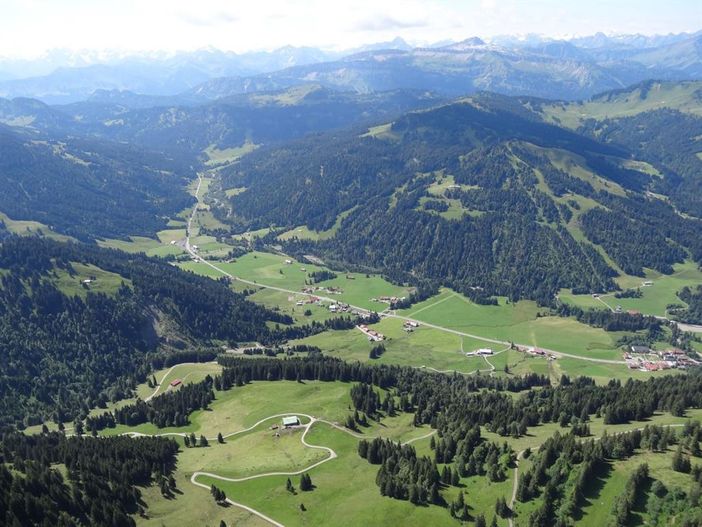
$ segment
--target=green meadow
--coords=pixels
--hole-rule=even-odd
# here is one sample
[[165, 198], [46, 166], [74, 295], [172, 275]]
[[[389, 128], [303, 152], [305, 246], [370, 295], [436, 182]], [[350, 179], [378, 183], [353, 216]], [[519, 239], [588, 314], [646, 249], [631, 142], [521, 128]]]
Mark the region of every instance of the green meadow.
[[[702, 272], [694, 262], [688, 261], [682, 264], [675, 264], [673, 274], [665, 275], [652, 270], [646, 270], [646, 277], [622, 277], [618, 279], [622, 288], [637, 288], [641, 290], [642, 298], [616, 298], [613, 294], [601, 295], [599, 300], [589, 295], [575, 295], [563, 290], [559, 296], [562, 301], [586, 308], [590, 307], [615, 309], [619, 305], [624, 310], [636, 310], [646, 314], [658, 316], [666, 316], [667, 312], [666, 307], [670, 304], [679, 304], [686, 305], [676, 294], [685, 286], [693, 288], [702, 285]], [[644, 286], [643, 282], [652, 281], [652, 285]]]
[[[300, 262], [286, 256], [255, 251], [243, 256], [230, 263], [216, 263], [217, 267], [234, 276], [263, 285], [276, 287], [294, 291], [301, 291], [310, 280], [309, 273], [326, 269], [310, 263]], [[408, 294], [407, 289], [391, 284], [379, 276], [356, 273], [337, 272], [337, 278], [308, 286], [311, 287], [335, 287], [341, 289], [341, 293], [317, 292], [321, 296], [330, 297], [336, 300], [364, 308], [381, 311], [388, 305], [371, 299], [383, 296], [404, 296]], [[179, 265], [184, 269], [216, 278], [222, 275], [207, 265], [196, 262], [185, 262]], [[287, 265], [286, 260], [292, 262]]]
[[482, 337], [534, 346], [580, 356], [612, 360], [621, 360], [621, 352], [617, 349], [616, 341], [622, 334], [615, 332], [609, 332], [580, 323], [571, 318], [548, 316], [537, 316], [543, 313], [532, 301], [521, 301], [509, 304], [506, 298], [499, 298], [499, 306], [487, 306], [475, 304], [464, 296], [444, 288], [440, 294], [397, 313], [418, 320]]

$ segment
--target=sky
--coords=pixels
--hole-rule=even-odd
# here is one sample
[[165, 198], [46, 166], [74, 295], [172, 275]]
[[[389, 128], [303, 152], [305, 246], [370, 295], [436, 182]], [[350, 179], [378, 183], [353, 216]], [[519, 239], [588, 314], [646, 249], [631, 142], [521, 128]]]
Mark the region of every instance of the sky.
[[702, 29], [702, 0], [355, 0], [260, 0], [254, 1], [228, 0], [0, 0], [0, 57], [32, 58], [52, 49], [86, 50], [119, 50], [124, 52], [193, 50], [210, 47], [239, 52], [276, 48], [289, 45], [341, 50], [367, 43], [386, 41], [398, 36], [416, 45], [451, 39], [460, 40], [472, 36], [487, 38], [497, 35], [535, 33], [556, 37], [593, 34], [597, 32], [659, 34], [697, 31]]

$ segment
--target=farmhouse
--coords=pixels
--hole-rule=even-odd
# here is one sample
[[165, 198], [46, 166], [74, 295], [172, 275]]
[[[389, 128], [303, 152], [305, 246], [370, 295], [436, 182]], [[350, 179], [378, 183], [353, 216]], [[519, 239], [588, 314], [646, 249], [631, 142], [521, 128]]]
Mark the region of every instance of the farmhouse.
[[631, 344], [630, 349], [631, 353], [640, 354], [646, 354], [650, 353], [651, 350], [648, 346], [632, 345]]
[[296, 416], [289, 416], [287, 417], [283, 417], [282, 421], [283, 427], [287, 428], [300, 425], [300, 421], [298, 417]]
[[415, 329], [419, 327], [419, 323], [415, 321], [405, 321], [403, 324], [403, 329], [407, 332], [413, 332], [414, 330]]
[[367, 336], [368, 340], [373, 342], [377, 342], [385, 340], [385, 336], [382, 334], [374, 330], [369, 328], [366, 325], [362, 324], [357, 326], [356, 326], [359, 330]]

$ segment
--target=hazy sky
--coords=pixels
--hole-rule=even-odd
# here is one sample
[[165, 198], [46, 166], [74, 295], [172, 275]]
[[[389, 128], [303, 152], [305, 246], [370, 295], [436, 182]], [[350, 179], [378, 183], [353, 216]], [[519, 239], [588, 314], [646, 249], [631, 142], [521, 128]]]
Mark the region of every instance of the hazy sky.
[[641, 32], [648, 34], [702, 30], [702, 0], [358, 0], [353, 2], [330, 0], [0, 0], [0, 56], [34, 56], [50, 48], [145, 50], [179, 50], [209, 47], [238, 51], [275, 48], [288, 44], [341, 49], [400, 36], [413, 43], [424, 43], [447, 39], [459, 40], [473, 35], [488, 37], [499, 34], [539, 33], [551, 36], [586, 35], [599, 31], [621, 33]]

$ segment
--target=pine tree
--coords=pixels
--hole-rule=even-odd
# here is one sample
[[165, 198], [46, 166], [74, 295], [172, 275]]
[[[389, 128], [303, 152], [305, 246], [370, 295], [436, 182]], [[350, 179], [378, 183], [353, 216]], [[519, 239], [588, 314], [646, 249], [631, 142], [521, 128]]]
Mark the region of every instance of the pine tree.
[[475, 517], [475, 527], [486, 527], [486, 521], [482, 513]]
[[291, 493], [295, 493], [295, 490], [290, 479], [291, 478], [287, 478], [286, 485], [286, 490]]
[[222, 432], [218, 433], [217, 438], [218, 443], [222, 444], [224, 443], [224, 439], [221, 433]]
[[312, 490], [313, 487], [311, 478], [308, 473], [303, 473], [300, 478], [300, 490], [303, 491], [308, 491]]
[[203, 435], [200, 436], [199, 445], [201, 447], [206, 447], [208, 446], [208, 442], [207, 438]]

